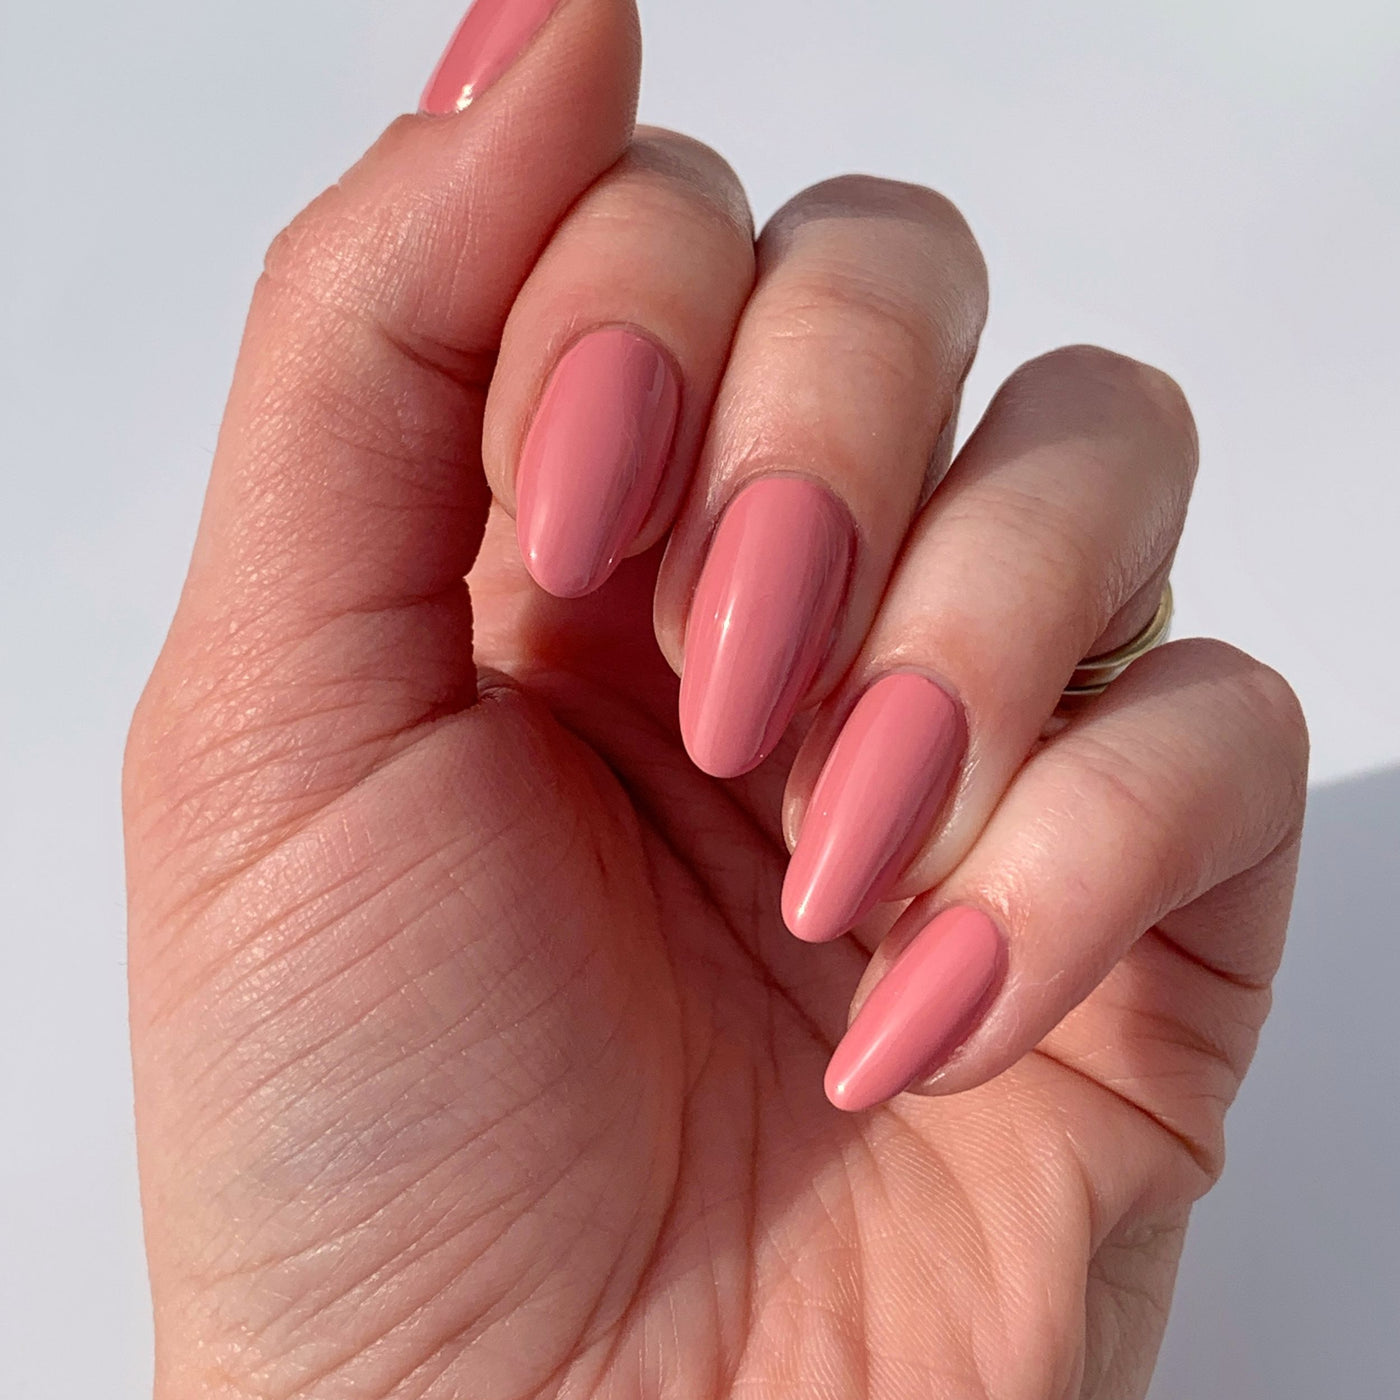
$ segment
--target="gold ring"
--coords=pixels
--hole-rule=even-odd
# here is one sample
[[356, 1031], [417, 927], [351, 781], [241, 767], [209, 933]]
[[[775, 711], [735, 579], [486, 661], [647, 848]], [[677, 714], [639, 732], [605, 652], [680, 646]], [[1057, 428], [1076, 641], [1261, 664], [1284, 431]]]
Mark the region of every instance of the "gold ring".
[[1110, 652], [1088, 658], [1080, 662], [1063, 694], [1067, 700], [1098, 696], [1136, 660], [1165, 641], [1168, 637], [1174, 609], [1172, 589], [1168, 580], [1155, 615], [1140, 632], [1125, 644]]

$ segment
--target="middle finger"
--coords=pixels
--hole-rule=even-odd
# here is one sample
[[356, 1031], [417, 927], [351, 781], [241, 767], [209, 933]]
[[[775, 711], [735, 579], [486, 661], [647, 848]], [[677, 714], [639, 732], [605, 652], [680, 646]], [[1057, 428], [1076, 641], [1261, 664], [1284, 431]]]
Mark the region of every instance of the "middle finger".
[[701, 769], [721, 778], [748, 772], [773, 750], [796, 710], [828, 693], [859, 649], [930, 473], [945, 465], [960, 390], [986, 314], [985, 268], [972, 236], [951, 204], [927, 189], [864, 177], [844, 177], [807, 190], [774, 216], [759, 242], [759, 281], [740, 323], [696, 479], [671, 539], [657, 594], [657, 640], [681, 676], [681, 725], [688, 751]]

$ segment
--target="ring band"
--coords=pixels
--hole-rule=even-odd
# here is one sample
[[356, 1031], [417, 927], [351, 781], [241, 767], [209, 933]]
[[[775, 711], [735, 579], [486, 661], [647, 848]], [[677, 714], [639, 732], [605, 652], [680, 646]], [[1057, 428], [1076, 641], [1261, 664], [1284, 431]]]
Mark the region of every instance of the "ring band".
[[1080, 662], [1063, 694], [1067, 700], [1098, 696], [1136, 660], [1165, 641], [1168, 636], [1174, 612], [1174, 603], [1171, 585], [1168, 580], [1154, 616], [1140, 632], [1125, 644], [1110, 652], [1088, 658]]

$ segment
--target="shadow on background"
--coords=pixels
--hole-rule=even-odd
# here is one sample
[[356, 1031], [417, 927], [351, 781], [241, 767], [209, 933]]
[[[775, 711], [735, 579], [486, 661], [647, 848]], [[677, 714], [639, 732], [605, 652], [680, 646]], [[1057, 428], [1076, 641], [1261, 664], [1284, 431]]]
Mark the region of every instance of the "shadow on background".
[[1297, 901], [1275, 1005], [1250, 1076], [1229, 1121], [1229, 1163], [1221, 1184], [1196, 1209], [1151, 1400], [1393, 1400], [1400, 1392], [1400, 1028], [1400, 768], [1312, 791]]

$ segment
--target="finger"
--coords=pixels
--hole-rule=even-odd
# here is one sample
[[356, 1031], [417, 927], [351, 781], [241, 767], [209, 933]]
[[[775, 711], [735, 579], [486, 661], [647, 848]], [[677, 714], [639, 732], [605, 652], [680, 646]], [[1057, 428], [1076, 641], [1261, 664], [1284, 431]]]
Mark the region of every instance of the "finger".
[[486, 2], [468, 16], [425, 99], [435, 111], [465, 105], [460, 115], [402, 118], [344, 179], [300, 216], [272, 247], [252, 308], [187, 585], [166, 648], [132, 733], [132, 772], [162, 789], [168, 807], [197, 792], [200, 802], [242, 803], [252, 772], [259, 786], [247, 841], [356, 782], [401, 732], [474, 699], [470, 609], [463, 580], [477, 548], [488, 505], [479, 448], [486, 389], [507, 310], [539, 251], [580, 193], [618, 158], [630, 138], [639, 61], [632, 0], [573, 0], [559, 8]]
[[[974, 848], [938, 890], [911, 905], [869, 967], [856, 1001], [860, 1009], [831, 1062], [827, 1083], [832, 1102], [847, 1109], [866, 1108], [934, 1075], [933, 1089], [948, 1094], [986, 1081], [1019, 1061], [1098, 986], [1146, 933], [1159, 966], [1138, 1000], [1153, 996], [1162, 1026], [1174, 1017], [1182, 1042], [1239, 1044], [1239, 989], [1266, 989], [1279, 955], [1288, 886], [1286, 865], [1271, 868], [1275, 895], [1231, 919], [1173, 926], [1163, 923], [1292, 844], [1301, 826], [1307, 738], [1296, 700], [1278, 675], [1221, 643], [1183, 641], [1138, 661], [1093, 707], [1036, 755], [1012, 784]], [[1222, 1104], [1185, 1078], [1166, 1089], [1150, 1111], [1189, 1139], [1209, 1135], [1199, 1115]], [[1096, 1072], [1113, 1077], [1115, 1066], [1101, 1063]]]
[[760, 242], [758, 284], [740, 323], [696, 481], [672, 537], [657, 592], [657, 632], [663, 651], [682, 677], [681, 725], [690, 755], [704, 771], [729, 778], [752, 769], [774, 748], [796, 709], [825, 695], [852, 659], [870, 623], [905, 531], [953, 422], [960, 385], [970, 363], [985, 314], [985, 270], [965, 222], [946, 201], [926, 189], [850, 176], [808, 190], [773, 217]]
[[1137, 632], [1156, 608], [1184, 519], [1196, 463], [1195, 428], [1179, 391], [1166, 376], [1130, 359], [1077, 346], [1033, 360], [1009, 379], [917, 521], [860, 656], [810, 732], [791, 772], [784, 819], [796, 840], [783, 894], [785, 920], [798, 936], [814, 942], [837, 937], [865, 917], [878, 901], [928, 889], [966, 852], [1045, 726], [1079, 660]]
[[601, 586], [621, 558], [651, 548], [669, 526], [693, 468], [734, 328], [753, 283], [754, 251], [751, 217], [742, 188], [727, 164], [707, 147], [674, 133], [648, 128], [639, 133], [624, 159], [590, 189], [568, 215], [525, 283], [508, 319], [485, 420], [485, 467], [496, 498], [517, 518], [521, 554], [538, 584], [560, 597], [577, 597]]

